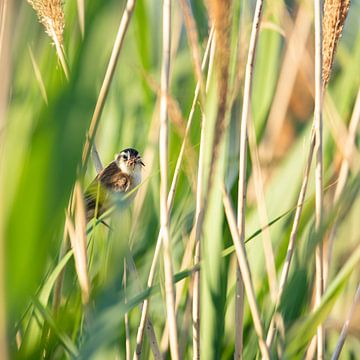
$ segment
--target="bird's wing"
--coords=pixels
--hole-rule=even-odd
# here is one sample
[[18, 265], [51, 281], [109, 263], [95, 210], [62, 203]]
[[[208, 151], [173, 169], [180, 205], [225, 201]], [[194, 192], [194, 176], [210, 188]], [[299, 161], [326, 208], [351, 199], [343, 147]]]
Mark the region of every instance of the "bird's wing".
[[97, 214], [99, 215], [103, 213], [108, 206], [109, 198], [109, 193], [124, 193], [128, 191], [131, 187], [131, 179], [129, 175], [122, 173], [114, 161], [113, 161], [100, 172], [97, 176], [92, 182], [86, 190], [84, 195], [86, 207], [88, 215], [88, 219], [92, 218], [94, 215], [97, 203], [98, 210]]
[[90, 184], [85, 191], [84, 196], [85, 203], [88, 216], [88, 219], [91, 219], [95, 214], [95, 210], [97, 206], [97, 215], [101, 215], [106, 208], [106, 204], [108, 197], [108, 189], [109, 187], [106, 180], [109, 176], [114, 174], [119, 170], [115, 163], [116, 162], [112, 162], [102, 170]]
[[98, 175], [97, 180], [107, 189], [114, 192], [124, 192], [128, 191], [130, 187], [131, 179], [128, 175], [123, 173], [118, 167], [114, 160]]

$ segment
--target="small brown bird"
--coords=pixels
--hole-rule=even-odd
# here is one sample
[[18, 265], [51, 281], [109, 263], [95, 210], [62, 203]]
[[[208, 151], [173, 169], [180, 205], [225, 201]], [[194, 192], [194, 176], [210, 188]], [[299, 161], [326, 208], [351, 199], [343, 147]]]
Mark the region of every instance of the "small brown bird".
[[130, 148], [128, 148], [115, 155], [115, 159], [109, 164], [99, 173], [86, 190], [84, 195], [86, 208], [87, 221], [90, 221], [94, 217], [98, 218], [102, 214], [111, 206], [113, 198], [117, 195], [124, 195], [130, 192], [140, 184], [141, 180], [141, 170], [144, 165], [142, 159], [137, 150]]

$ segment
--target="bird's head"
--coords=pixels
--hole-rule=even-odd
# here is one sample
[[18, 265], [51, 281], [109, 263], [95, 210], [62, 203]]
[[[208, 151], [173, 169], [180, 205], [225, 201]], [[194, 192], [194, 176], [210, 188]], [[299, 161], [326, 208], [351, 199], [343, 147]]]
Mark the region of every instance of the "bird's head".
[[123, 149], [120, 153], [115, 156], [115, 161], [120, 170], [125, 173], [129, 175], [132, 175], [141, 171], [142, 166], [145, 166], [140, 155], [139, 155], [138, 151], [132, 148]]

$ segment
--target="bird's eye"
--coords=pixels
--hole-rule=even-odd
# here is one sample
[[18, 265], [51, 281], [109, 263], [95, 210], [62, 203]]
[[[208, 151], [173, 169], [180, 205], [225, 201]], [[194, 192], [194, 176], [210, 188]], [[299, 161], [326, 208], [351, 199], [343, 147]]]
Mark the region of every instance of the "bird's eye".
[[123, 160], [127, 161], [128, 160], [128, 156], [125, 154], [123, 154], [122, 157]]

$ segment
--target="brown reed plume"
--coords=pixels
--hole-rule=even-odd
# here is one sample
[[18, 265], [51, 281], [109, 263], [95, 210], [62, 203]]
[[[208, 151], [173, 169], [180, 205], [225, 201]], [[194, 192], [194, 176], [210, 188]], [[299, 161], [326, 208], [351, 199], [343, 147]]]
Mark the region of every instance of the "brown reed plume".
[[230, 63], [230, 46], [231, 14], [231, 0], [213, 0], [209, 2], [209, 13], [215, 28], [215, 38], [216, 42], [215, 63], [216, 72], [218, 83], [218, 109], [215, 127], [216, 127], [213, 149], [212, 159], [209, 179], [212, 179], [211, 174], [217, 159], [219, 147], [223, 136], [226, 124], [225, 120], [227, 107], [228, 93], [229, 61]]
[[65, 58], [63, 50], [63, 42], [64, 20], [64, 14], [61, 0], [27, 0], [29, 4], [33, 7], [38, 17], [40, 23], [44, 25], [45, 31], [50, 37], [55, 45], [58, 57], [63, 68], [66, 78], [70, 77], [69, 76], [69, 72], [67, 64]]
[[347, 16], [350, 5], [350, 0], [326, 0], [324, 1], [323, 30], [323, 66], [322, 70], [323, 74], [323, 87], [327, 87], [326, 86], [330, 78], [332, 67], [337, 46], [342, 33], [344, 24]]

